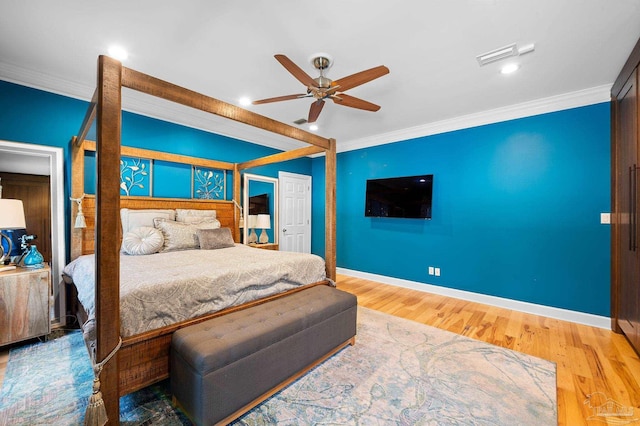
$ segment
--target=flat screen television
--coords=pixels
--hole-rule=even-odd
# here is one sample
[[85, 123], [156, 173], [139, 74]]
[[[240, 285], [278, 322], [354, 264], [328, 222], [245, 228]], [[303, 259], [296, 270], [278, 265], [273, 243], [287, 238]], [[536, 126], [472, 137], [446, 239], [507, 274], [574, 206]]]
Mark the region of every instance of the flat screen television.
[[367, 180], [366, 195], [365, 216], [373, 217], [412, 218], [431, 219], [432, 213], [433, 174], [424, 175]]
[[269, 214], [269, 194], [264, 193], [266, 194], [262, 194], [249, 197], [249, 214], [253, 215], [262, 214]]

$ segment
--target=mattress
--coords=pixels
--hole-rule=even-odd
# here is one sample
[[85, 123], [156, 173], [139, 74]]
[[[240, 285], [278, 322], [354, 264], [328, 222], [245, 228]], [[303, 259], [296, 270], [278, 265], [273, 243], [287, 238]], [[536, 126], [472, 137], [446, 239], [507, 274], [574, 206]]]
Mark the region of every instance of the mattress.
[[[126, 337], [134, 335], [287, 291], [297, 287], [326, 280], [325, 264], [323, 259], [317, 255], [257, 249], [238, 244], [233, 247], [214, 250], [193, 250], [177, 251], [141, 256], [121, 255], [120, 260], [120, 298], [121, 336]], [[78, 298], [88, 315], [88, 322], [93, 322], [95, 310], [95, 255], [83, 255], [65, 266], [63, 273], [71, 278], [77, 289]]]

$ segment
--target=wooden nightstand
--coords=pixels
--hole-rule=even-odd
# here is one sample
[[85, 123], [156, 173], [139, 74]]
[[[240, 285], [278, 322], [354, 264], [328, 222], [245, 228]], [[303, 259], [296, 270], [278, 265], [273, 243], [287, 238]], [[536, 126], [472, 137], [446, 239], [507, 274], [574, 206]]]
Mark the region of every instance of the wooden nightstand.
[[274, 243], [267, 243], [263, 244], [253, 243], [249, 243], [251, 244], [247, 244], [251, 247], [258, 248], [268, 250], [273, 250], [278, 251], [279, 249], [279, 245]]
[[48, 265], [40, 269], [18, 268], [0, 273], [0, 325], [0, 346], [48, 334], [50, 330], [50, 269]]

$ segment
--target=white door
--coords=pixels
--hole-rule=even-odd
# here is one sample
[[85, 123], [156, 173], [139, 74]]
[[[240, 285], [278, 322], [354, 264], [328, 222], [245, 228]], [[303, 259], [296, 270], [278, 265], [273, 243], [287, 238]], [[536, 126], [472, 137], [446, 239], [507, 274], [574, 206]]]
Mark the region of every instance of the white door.
[[280, 201], [279, 211], [280, 221], [279, 225], [280, 229], [279, 249], [283, 251], [289, 251], [305, 253], [311, 253], [311, 176], [283, 172], [279, 172], [279, 197]]

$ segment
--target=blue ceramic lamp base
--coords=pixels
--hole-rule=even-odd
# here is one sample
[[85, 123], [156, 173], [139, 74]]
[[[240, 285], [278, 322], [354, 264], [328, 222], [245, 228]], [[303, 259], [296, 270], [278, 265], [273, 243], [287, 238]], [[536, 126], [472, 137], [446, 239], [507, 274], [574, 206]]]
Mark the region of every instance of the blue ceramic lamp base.
[[28, 268], [37, 269], [44, 267], [44, 259], [41, 253], [37, 249], [36, 245], [30, 245], [30, 248], [27, 254], [23, 258], [22, 262], [24, 267]]

